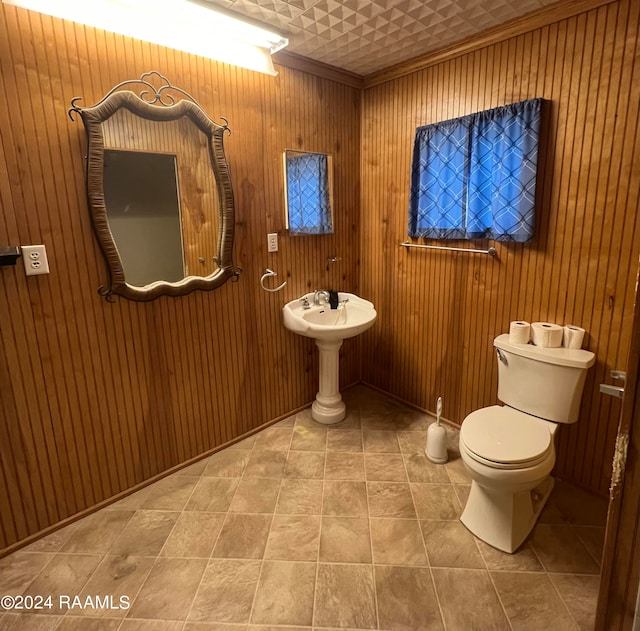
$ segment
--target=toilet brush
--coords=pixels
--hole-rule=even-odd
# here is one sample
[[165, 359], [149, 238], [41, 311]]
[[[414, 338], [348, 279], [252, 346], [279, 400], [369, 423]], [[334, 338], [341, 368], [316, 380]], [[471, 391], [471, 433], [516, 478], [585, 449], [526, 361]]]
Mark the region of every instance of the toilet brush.
[[440, 464], [446, 463], [448, 459], [447, 448], [447, 442], [446, 429], [440, 424], [442, 408], [442, 397], [438, 397], [436, 409], [436, 422], [431, 424], [427, 431], [427, 439], [425, 451], [426, 457], [432, 462]]

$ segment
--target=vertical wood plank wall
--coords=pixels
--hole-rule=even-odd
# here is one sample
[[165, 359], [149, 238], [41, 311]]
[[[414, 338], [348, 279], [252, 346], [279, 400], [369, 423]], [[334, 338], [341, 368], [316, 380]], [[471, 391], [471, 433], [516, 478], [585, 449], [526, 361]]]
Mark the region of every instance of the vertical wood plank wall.
[[[416, 405], [433, 410], [437, 396], [444, 396], [444, 416], [459, 424], [474, 409], [496, 403], [497, 369], [491, 341], [515, 319], [582, 325], [588, 332], [584, 345], [597, 354], [597, 363], [588, 375], [579, 424], [561, 428], [556, 474], [602, 494], [607, 492], [620, 407], [619, 402], [598, 393], [598, 383], [610, 380], [609, 369], [624, 369], [629, 348], [640, 239], [638, 200], [640, 181], [640, 147], [638, 122], [640, 55], [637, 43], [640, 2], [621, 0], [594, 10], [492, 45], [365, 90], [363, 105], [361, 241], [362, 247], [361, 292], [377, 305], [379, 321], [364, 337], [363, 380]], [[403, 249], [396, 245], [406, 238], [410, 161], [415, 127], [534, 97], [549, 99], [539, 165], [539, 212], [534, 242], [526, 245], [477, 242], [474, 247], [496, 246], [498, 260], [485, 256]]]
[[[317, 287], [358, 291], [360, 90], [283, 67], [274, 78], [0, 4], [0, 244], [46, 244], [51, 275], [26, 278], [22, 266], [0, 268], [0, 550], [60, 520], [313, 400], [317, 384], [317, 354], [313, 341], [290, 333], [281, 325], [281, 304]], [[244, 271], [239, 281], [210, 292], [140, 303], [119, 300], [109, 305], [95, 291], [106, 280], [103, 263], [91, 230], [84, 192], [84, 132], [81, 122], [71, 123], [66, 112], [72, 97], [82, 96], [82, 105], [94, 104], [115, 84], [155, 69], [195, 97], [212, 119], [227, 118], [233, 134], [225, 140], [238, 210], [234, 260]], [[286, 147], [333, 154], [335, 158], [336, 235], [290, 238], [284, 234], [282, 152]], [[347, 340], [341, 362], [341, 384], [359, 380], [359, 343]], [[268, 266], [289, 284], [279, 293], [265, 293], [258, 280]], [[280, 253], [266, 253], [266, 233], [280, 232]], [[327, 270], [326, 257], [342, 257]]]

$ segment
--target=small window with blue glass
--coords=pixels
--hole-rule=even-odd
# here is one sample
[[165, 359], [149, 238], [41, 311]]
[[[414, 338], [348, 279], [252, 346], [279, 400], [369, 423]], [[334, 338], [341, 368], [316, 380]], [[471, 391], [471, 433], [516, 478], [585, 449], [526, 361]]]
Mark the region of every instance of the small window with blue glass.
[[409, 236], [416, 238], [451, 239], [491, 239], [499, 241], [527, 242], [533, 238], [535, 219], [535, 198], [539, 140], [543, 99], [532, 99], [421, 127], [416, 130], [412, 163], [409, 205]]
[[312, 235], [333, 233], [332, 200], [332, 156], [327, 154], [286, 150], [284, 156], [286, 227], [292, 235]]

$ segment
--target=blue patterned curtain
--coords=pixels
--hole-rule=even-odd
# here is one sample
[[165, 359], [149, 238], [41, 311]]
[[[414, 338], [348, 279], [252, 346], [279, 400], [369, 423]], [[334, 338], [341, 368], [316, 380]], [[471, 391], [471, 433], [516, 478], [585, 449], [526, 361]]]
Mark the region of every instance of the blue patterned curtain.
[[326, 154], [306, 154], [299, 156], [286, 156], [287, 172], [287, 198], [289, 218], [289, 230], [291, 234], [325, 234], [333, 232], [330, 204], [330, 199], [328, 175], [328, 159]]
[[412, 166], [409, 217], [409, 236], [447, 239], [466, 238], [485, 238], [503, 241], [529, 242], [533, 235], [537, 161], [542, 99], [532, 99], [459, 118], [418, 128], [416, 132]]

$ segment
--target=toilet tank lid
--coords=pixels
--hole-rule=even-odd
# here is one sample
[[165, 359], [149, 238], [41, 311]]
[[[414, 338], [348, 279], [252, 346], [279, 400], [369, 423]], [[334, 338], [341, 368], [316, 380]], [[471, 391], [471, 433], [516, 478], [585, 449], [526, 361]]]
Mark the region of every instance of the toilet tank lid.
[[557, 365], [578, 368], [587, 369], [595, 363], [595, 355], [593, 352], [581, 349], [570, 349], [562, 347], [558, 348], [545, 348], [529, 344], [514, 344], [509, 341], [509, 334], [502, 334], [494, 339], [494, 346], [502, 350], [524, 357], [538, 361]]

